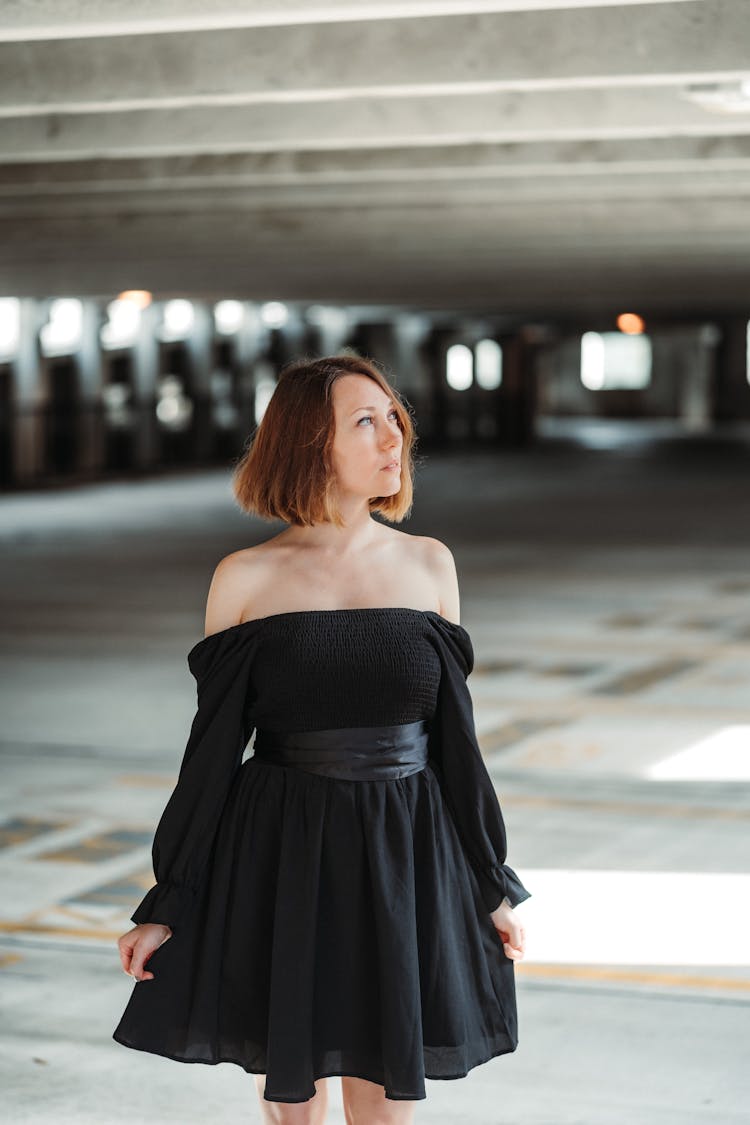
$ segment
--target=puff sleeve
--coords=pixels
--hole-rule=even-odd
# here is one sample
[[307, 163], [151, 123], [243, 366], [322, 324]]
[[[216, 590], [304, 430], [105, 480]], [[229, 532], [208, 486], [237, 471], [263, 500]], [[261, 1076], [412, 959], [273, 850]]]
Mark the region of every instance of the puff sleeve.
[[209, 859], [222, 811], [252, 732], [248, 699], [249, 672], [254, 648], [254, 635], [246, 623], [205, 637], [194, 646], [186, 660], [196, 681], [197, 703], [176, 784], [158, 823], [152, 845], [152, 861], [156, 881], [130, 917], [136, 924], [150, 922], [167, 924], [174, 932], [191, 910], [195, 894]]
[[436, 631], [437, 647], [441, 663], [441, 676], [435, 714], [430, 722], [429, 745], [430, 760], [488, 911], [493, 912], [507, 896], [512, 907], [532, 896], [513, 869], [506, 864], [507, 838], [501, 807], [478, 744], [475, 728], [472, 699], [466, 679], [474, 667], [473, 645], [465, 628], [435, 613], [430, 617]]

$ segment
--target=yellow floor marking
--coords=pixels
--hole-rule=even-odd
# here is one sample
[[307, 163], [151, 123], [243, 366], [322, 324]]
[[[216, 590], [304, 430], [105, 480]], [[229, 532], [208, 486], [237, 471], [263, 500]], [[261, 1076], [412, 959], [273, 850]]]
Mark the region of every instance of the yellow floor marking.
[[534, 964], [516, 963], [515, 969], [520, 975], [550, 978], [560, 978], [629, 983], [640, 983], [676, 987], [711, 988], [750, 991], [750, 977], [738, 978], [622, 968], [623, 969], [592, 966], [570, 965]]
[[[677, 805], [607, 799], [566, 797], [552, 797], [507, 793], [502, 796], [503, 804], [533, 805], [539, 807], [557, 807], [564, 806], [599, 811], [609, 811], [648, 816], [659, 815], [681, 818], [702, 818], [736, 820], [745, 820], [750, 818], [750, 809], [726, 809], [695, 805]], [[502, 777], [495, 776], [496, 788], [502, 789]]]
[[0, 933], [43, 933], [52, 935], [91, 938], [116, 942], [119, 937], [133, 927], [134, 923], [128, 922], [123, 929], [116, 931], [69, 926], [71, 927], [48, 924], [21, 921], [17, 922], [0, 922]]

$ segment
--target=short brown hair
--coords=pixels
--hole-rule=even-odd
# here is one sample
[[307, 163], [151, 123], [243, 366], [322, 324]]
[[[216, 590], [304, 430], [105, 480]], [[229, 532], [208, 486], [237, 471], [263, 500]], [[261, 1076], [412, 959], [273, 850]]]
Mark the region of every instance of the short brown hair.
[[362, 374], [372, 379], [393, 399], [403, 437], [401, 460], [401, 486], [398, 492], [388, 496], [370, 498], [369, 507], [393, 522], [399, 522], [409, 514], [412, 505], [414, 468], [413, 451], [417, 439], [410, 409], [373, 360], [356, 355], [340, 354], [317, 359], [301, 358], [283, 367], [262, 419], [248, 440], [233, 473], [233, 492], [242, 510], [269, 519], [280, 519], [293, 524], [311, 526], [325, 521], [343, 526], [343, 520], [335, 500], [335, 480], [329, 455], [336, 429], [331, 388], [336, 380], [346, 374]]

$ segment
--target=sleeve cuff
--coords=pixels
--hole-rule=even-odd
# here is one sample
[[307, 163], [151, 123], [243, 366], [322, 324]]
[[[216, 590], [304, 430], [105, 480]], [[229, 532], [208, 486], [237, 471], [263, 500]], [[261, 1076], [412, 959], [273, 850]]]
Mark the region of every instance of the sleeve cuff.
[[476, 873], [479, 889], [487, 909], [492, 914], [507, 896], [512, 908], [531, 897], [531, 893], [525, 887], [513, 869], [505, 864], [493, 866], [489, 871], [481, 871]]
[[154, 923], [168, 925], [173, 932], [178, 928], [182, 919], [191, 906], [193, 895], [189, 888], [165, 883], [156, 883], [147, 893], [130, 917], [135, 924]]

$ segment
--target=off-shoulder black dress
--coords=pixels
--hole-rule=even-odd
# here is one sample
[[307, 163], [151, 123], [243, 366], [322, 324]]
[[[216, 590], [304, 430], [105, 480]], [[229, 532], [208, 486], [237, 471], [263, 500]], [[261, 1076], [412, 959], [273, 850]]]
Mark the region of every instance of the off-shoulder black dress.
[[[186, 658], [197, 685], [197, 707], [174, 790], [158, 824], [152, 850], [156, 882], [130, 917], [135, 922], [166, 922], [174, 931], [146, 963], [155, 978], [137, 982], [112, 1037], [123, 1045], [185, 1062], [234, 1062], [249, 1072], [266, 1074], [265, 1099], [300, 1103], [315, 1095], [314, 1079], [347, 1074], [382, 1084], [390, 1100], [425, 1099], [425, 1079], [456, 1079], [490, 1058], [514, 1051], [518, 1042], [514, 967], [489, 916], [506, 895], [514, 907], [530, 895], [506, 860], [506, 835], [501, 809], [477, 743], [468, 678], [475, 658], [468, 631], [434, 611], [383, 607], [293, 611], [244, 622], [199, 640]], [[303, 732], [418, 724], [426, 728], [427, 762], [387, 780], [331, 777], [258, 756], [245, 756], [253, 731]]]

